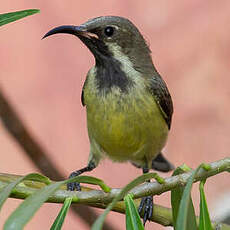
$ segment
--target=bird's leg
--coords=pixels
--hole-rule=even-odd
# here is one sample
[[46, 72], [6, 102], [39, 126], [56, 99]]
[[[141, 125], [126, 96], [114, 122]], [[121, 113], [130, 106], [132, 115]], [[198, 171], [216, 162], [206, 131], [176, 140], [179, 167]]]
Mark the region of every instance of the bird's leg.
[[[143, 210], [143, 224], [145, 225], [146, 221], [151, 219], [153, 211], [153, 196], [147, 196], [142, 198], [138, 209], [139, 214], [141, 214]], [[143, 167], [143, 173], [147, 173], [149, 172], [149, 168], [147, 167]], [[150, 182], [150, 180], [147, 181]]]
[[[70, 174], [69, 178], [72, 178], [80, 175], [85, 172], [91, 171], [96, 167], [96, 163], [95, 165], [94, 161], [90, 161], [87, 166], [79, 170], [75, 171]], [[70, 182], [72, 183], [68, 183], [67, 186], [67, 190], [74, 191], [74, 190], [79, 191], [81, 191], [80, 183], [76, 182]]]

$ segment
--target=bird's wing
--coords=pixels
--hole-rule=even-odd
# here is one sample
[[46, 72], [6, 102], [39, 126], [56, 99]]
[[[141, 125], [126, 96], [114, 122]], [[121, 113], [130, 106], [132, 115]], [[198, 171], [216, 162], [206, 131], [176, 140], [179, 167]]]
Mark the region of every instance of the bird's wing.
[[86, 77], [86, 79], [83, 86], [81, 96], [81, 102], [84, 107], [86, 105], [84, 99], [84, 90], [86, 86], [89, 76], [88, 77], [89, 73], [88, 73]]
[[167, 124], [170, 130], [172, 117], [173, 111], [173, 103], [169, 92], [165, 83], [159, 74], [158, 74], [151, 78], [150, 82], [149, 87], [148, 86], [150, 92], [155, 99], [160, 109]]
[[84, 85], [82, 90], [81, 97], [81, 102], [83, 106], [85, 106], [84, 97]]

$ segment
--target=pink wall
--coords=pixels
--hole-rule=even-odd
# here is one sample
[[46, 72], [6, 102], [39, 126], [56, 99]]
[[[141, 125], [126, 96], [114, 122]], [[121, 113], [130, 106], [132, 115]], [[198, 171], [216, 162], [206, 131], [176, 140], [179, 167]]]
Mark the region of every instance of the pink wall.
[[[94, 62], [93, 57], [80, 41], [72, 36], [59, 35], [45, 40], [41, 40], [42, 36], [53, 27], [65, 24], [73, 24], [77, 25], [92, 17], [104, 15], [118, 15], [126, 17], [132, 20], [142, 32], [151, 47], [153, 59], [157, 68], [167, 83], [173, 98], [175, 109], [173, 120], [172, 129], [165, 152], [170, 160], [177, 166], [185, 163], [192, 167], [196, 167], [201, 162], [210, 162], [229, 156], [230, 105], [230, 79], [229, 75], [230, 53], [230, 31], [229, 27], [230, 19], [230, 4], [228, 0], [219, 1], [215, 0], [205, 1], [200, 0], [188, 1], [179, 0], [175, 1], [150, 0], [142, 1], [123, 0], [79, 1], [74, 0], [64, 1], [59, 0], [51, 1], [16, 1], [8, 0], [1, 3], [1, 13], [32, 8], [40, 9], [41, 13], [24, 19], [15, 23], [1, 27], [0, 46], [0, 58], [1, 62], [0, 79], [1, 86], [19, 113], [35, 136], [50, 154], [59, 169], [67, 176], [72, 171], [85, 165], [88, 157], [89, 145], [86, 128], [85, 109], [81, 105], [80, 101], [81, 89], [87, 72]], [[1, 157], [0, 164], [1, 172], [20, 174], [25, 174], [38, 171], [25, 156], [0, 123], [0, 145]], [[113, 187], [123, 186], [142, 172], [129, 164], [113, 164], [106, 159], [95, 171], [89, 174], [100, 178]], [[48, 229], [59, 210], [59, 205], [46, 204], [35, 216], [25, 229]], [[207, 198], [210, 208], [220, 193], [226, 191], [230, 184], [229, 180], [225, 174], [209, 179], [206, 185]], [[19, 202], [11, 199], [5, 204], [3, 209], [0, 213], [0, 228], [8, 215]], [[87, 229], [85, 225], [70, 213], [63, 229], [75, 229], [74, 224], [79, 224], [78, 229]], [[112, 223], [116, 223], [117, 229], [125, 229], [125, 219], [122, 215], [111, 213], [108, 218]], [[169, 193], [155, 198], [156, 203], [169, 206]], [[146, 229], [165, 229], [156, 224], [147, 224]], [[197, 187], [195, 187], [194, 200], [199, 201]]]

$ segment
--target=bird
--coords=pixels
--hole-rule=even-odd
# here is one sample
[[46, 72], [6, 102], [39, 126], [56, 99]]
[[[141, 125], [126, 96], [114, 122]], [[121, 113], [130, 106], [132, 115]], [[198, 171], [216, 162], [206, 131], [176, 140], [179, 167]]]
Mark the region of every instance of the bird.
[[[90, 145], [90, 151], [87, 166], [70, 174], [70, 178], [77, 176], [85, 172], [94, 170], [103, 158], [108, 157], [114, 162], [130, 162], [135, 166], [142, 169], [143, 173], [148, 173], [150, 169], [167, 172], [174, 168], [173, 164], [165, 158], [162, 152], [167, 140], [168, 134], [170, 130], [173, 112], [173, 104], [172, 99], [166, 84], [156, 69], [153, 63], [149, 46], [140, 32], [134, 24], [127, 18], [116, 16], [101, 16], [89, 20], [84, 23], [77, 26], [73, 25], [66, 25], [55, 27], [45, 34], [43, 38], [60, 33], [65, 33], [74, 35], [83, 42], [93, 55], [95, 60], [95, 64], [88, 72], [83, 87], [81, 97], [82, 105], [86, 107], [88, 133]], [[143, 223], [151, 219], [153, 211], [153, 196], [147, 196], [142, 198], [138, 211], [143, 214]], [[81, 188], [79, 183], [68, 183], [66, 189], [80, 191]]]

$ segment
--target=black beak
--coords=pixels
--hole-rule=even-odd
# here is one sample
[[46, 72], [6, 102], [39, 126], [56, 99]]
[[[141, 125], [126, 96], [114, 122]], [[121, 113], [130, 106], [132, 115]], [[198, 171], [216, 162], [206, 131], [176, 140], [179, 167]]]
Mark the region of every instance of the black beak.
[[43, 39], [51, 35], [57, 34], [60, 33], [65, 33], [74, 35], [78, 37], [89, 49], [92, 52], [96, 59], [99, 55], [100, 52], [98, 51], [102, 49], [102, 45], [100, 40], [97, 34], [94, 33], [89, 30], [88, 30], [87, 26], [81, 25], [82, 26], [65, 25], [64, 26], [60, 26], [53, 29], [44, 35], [42, 39]]
[[51, 35], [61, 33], [66, 33], [75, 35], [79, 37], [81, 36], [86, 37], [88, 36], [88, 33], [85, 27], [83, 26], [64, 25], [64, 26], [55, 27], [55, 28], [49, 31], [49, 32], [44, 35], [42, 39], [43, 39]]

